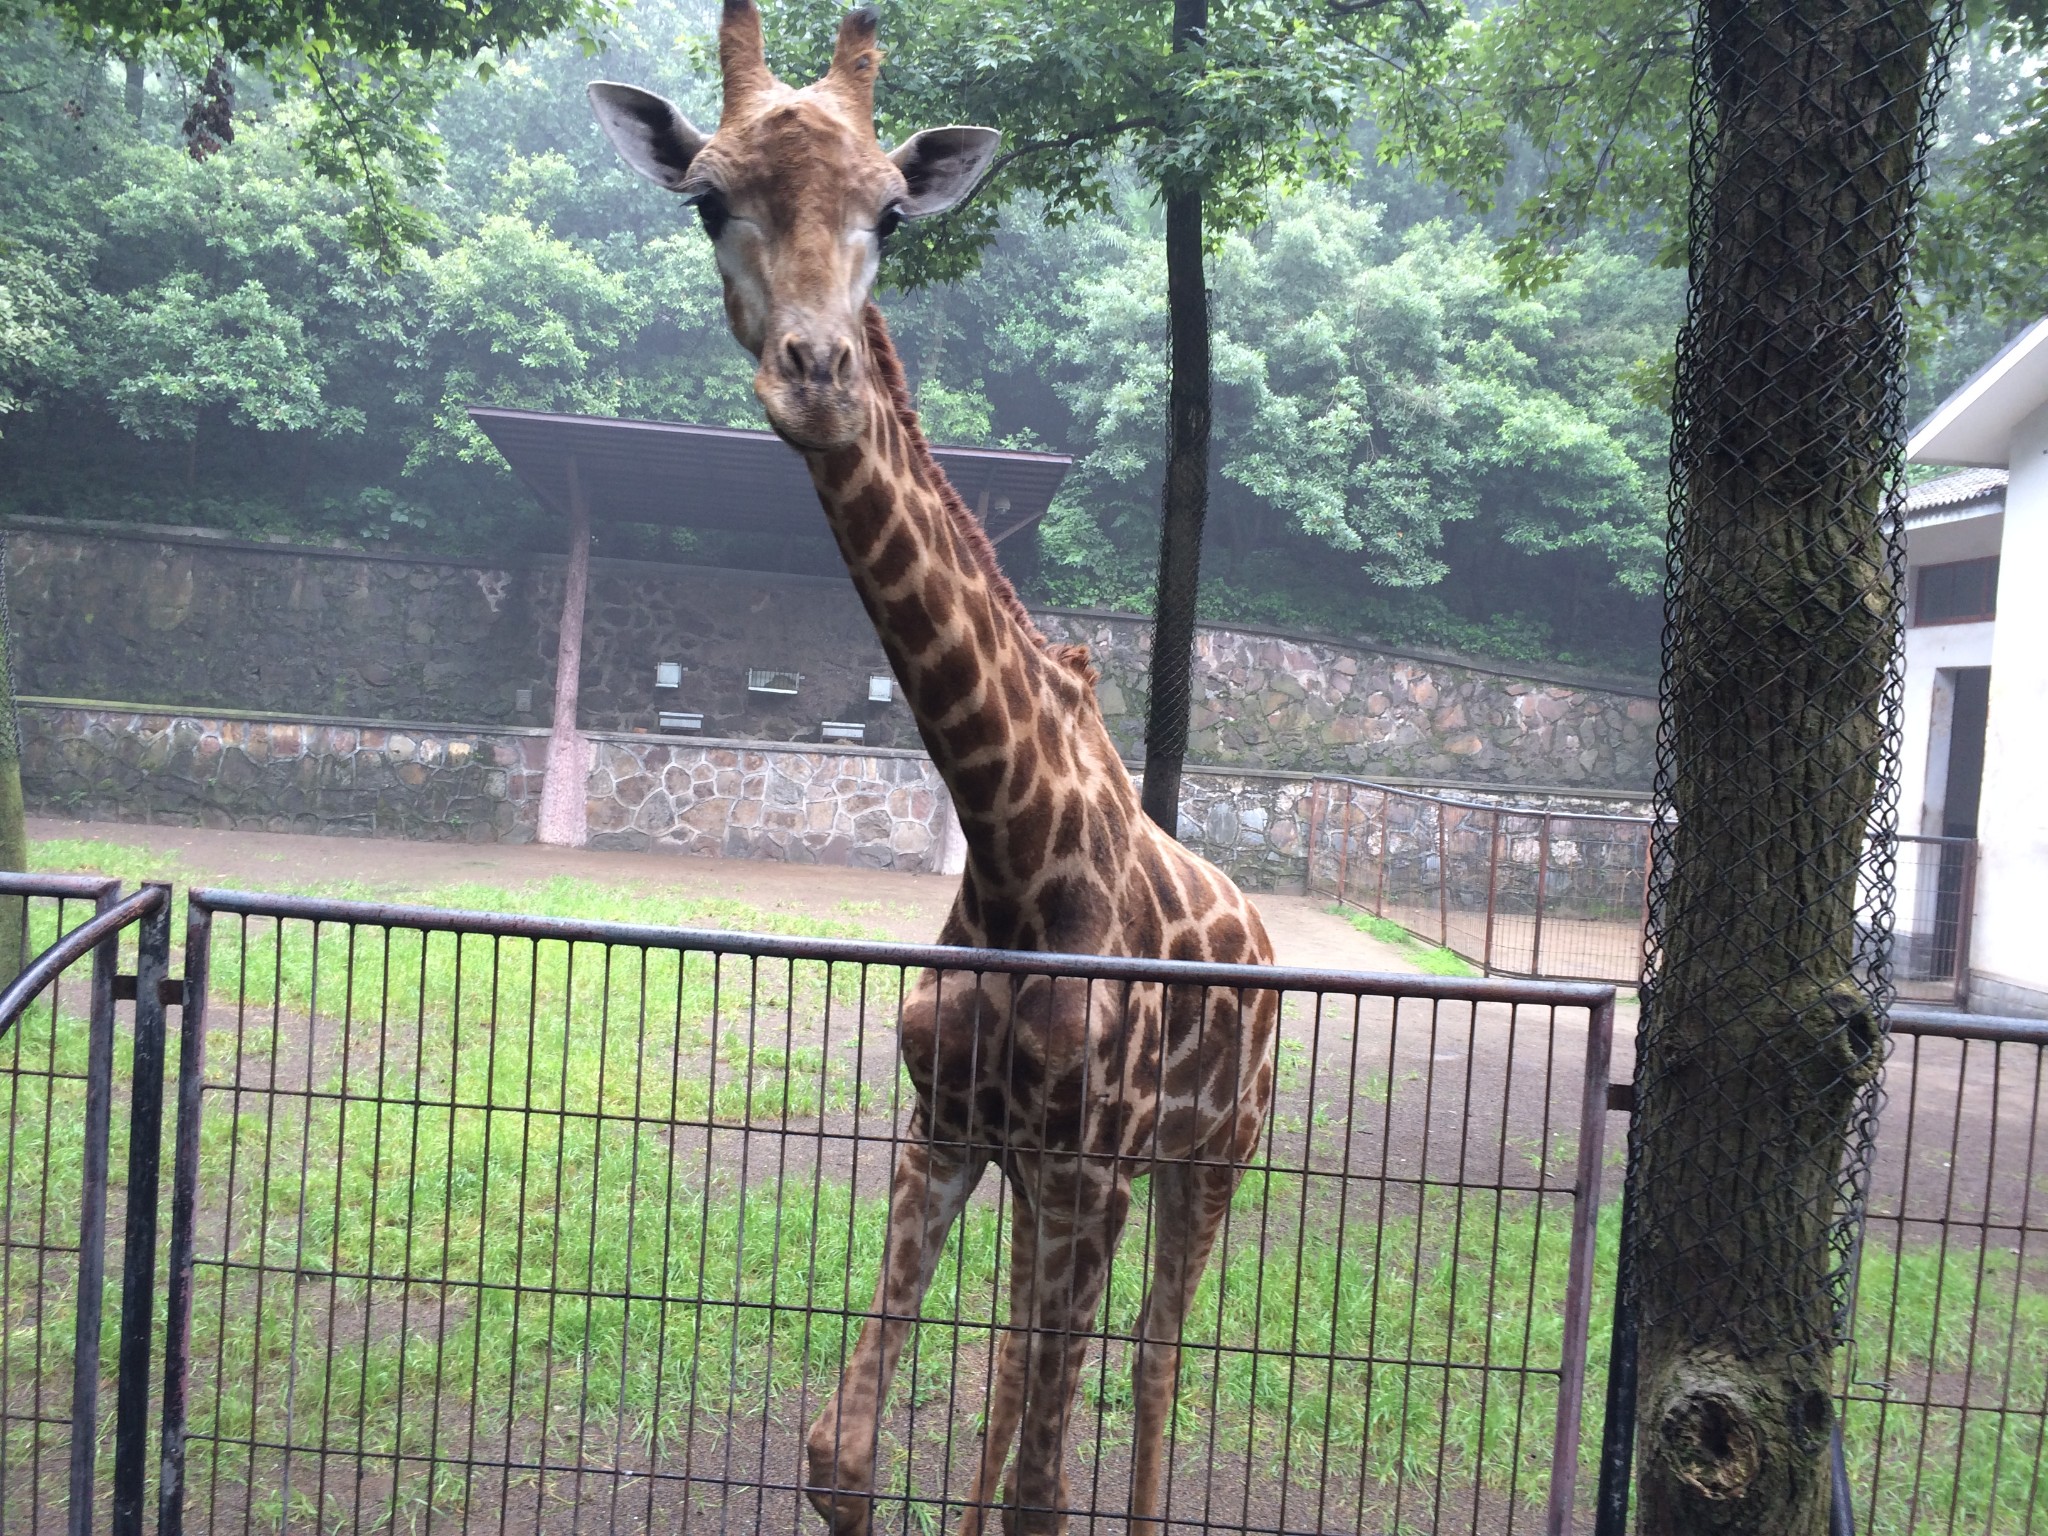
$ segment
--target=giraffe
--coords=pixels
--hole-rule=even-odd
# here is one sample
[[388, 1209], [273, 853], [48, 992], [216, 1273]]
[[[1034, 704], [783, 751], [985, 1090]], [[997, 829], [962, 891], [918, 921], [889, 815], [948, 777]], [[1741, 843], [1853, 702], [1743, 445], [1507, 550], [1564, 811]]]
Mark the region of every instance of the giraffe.
[[[828, 73], [795, 90], [769, 72], [753, 0], [725, 0], [718, 39], [724, 95], [717, 131], [704, 135], [663, 97], [602, 81], [588, 89], [601, 128], [630, 167], [693, 204], [714, 246], [732, 333], [759, 364], [753, 385], [772, 427], [806, 460], [830, 529], [955, 806], [968, 851], [941, 943], [1019, 950], [1271, 964], [1272, 947], [1254, 907], [1221, 871], [1187, 851], [1146, 817], [1099, 712], [1086, 648], [1049, 645], [1000, 571], [989, 540], [930, 455], [882, 316], [870, 297], [884, 241], [899, 222], [955, 207], [988, 170], [998, 135], [975, 126], [926, 129], [885, 154], [872, 127], [878, 17], [866, 6], [843, 17]], [[875, 1298], [833, 1394], [807, 1433], [805, 1493], [836, 1536], [866, 1536], [872, 1523], [878, 1425], [898, 1361], [952, 1224], [991, 1163], [1006, 1177], [1012, 1210], [1008, 1324], [996, 1348], [981, 1456], [957, 1529], [978, 1536], [991, 1508], [1011, 1535], [1067, 1530], [1066, 1439], [1088, 1341], [1138, 1176], [1152, 1179], [1151, 1270], [1133, 1347], [1134, 1433], [1129, 1509], [1136, 1527], [1162, 1528], [1166, 1426], [1176, 1397], [1181, 1327], [1272, 1097], [1276, 993], [926, 973], [908, 990], [898, 1018], [900, 1052], [916, 1092], [891, 1179], [886, 1250]]]

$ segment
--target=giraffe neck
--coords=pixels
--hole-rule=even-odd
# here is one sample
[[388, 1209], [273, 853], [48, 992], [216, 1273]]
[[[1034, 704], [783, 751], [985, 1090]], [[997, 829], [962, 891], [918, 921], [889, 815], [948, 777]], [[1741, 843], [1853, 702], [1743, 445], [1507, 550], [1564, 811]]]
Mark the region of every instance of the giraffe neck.
[[829, 523], [935, 765], [951, 791], [968, 847], [968, 881], [986, 896], [1022, 899], [1055, 864], [1082, 859], [1106, 836], [1127, 836], [1138, 805], [1096, 705], [1085, 649], [1048, 646], [998, 565], [986, 535], [934, 461], [909, 401], [902, 370], [878, 308], [865, 311], [867, 361], [874, 381], [864, 435], [849, 448], [805, 455]]

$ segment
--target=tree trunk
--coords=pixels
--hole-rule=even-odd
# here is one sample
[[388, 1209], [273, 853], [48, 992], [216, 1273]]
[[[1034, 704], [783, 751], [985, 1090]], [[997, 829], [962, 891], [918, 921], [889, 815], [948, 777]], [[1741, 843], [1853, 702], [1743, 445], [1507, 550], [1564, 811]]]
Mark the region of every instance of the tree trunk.
[[142, 124], [145, 108], [145, 77], [144, 66], [139, 58], [124, 59], [124, 107], [131, 120], [138, 125]]
[[1929, 0], [1782, 0], [1769, 6], [1709, 0], [1698, 58], [1713, 122], [1696, 128], [1692, 287], [1673, 442], [1679, 497], [1671, 551], [1674, 636], [1664, 687], [1668, 836], [1657, 876], [1658, 971], [1645, 999], [1633, 1211], [1639, 1339], [1638, 1480], [1642, 1532], [1820, 1536], [1827, 1526], [1841, 1179], [1860, 1096], [1880, 1066], [1885, 978], [1857, 924], [1865, 835], [1889, 835], [1893, 807], [1881, 792], [1898, 601], [1885, 521], [1898, 466], [1904, 275], [1933, 31]]
[[[1177, 832], [1179, 790], [1187, 743], [1191, 696], [1192, 647], [1198, 600], [1202, 532], [1206, 513], [1211, 404], [1209, 314], [1203, 266], [1203, 193], [1199, 184], [1180, 183], [1164, 188], [1165, 233], [1170, 341], [1169, 417], [1142, 798], [1144, 811], [1171, 835]], [[1207, 0], [1175, 0], [1173, 47], [1180, 52], [1199, 40], [1206, 27]]]

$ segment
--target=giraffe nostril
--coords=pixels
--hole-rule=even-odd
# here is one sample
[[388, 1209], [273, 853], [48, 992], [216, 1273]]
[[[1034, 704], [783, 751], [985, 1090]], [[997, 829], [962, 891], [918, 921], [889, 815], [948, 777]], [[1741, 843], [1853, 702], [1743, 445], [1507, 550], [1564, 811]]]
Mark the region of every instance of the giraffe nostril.
[[801, 379], [810, 371], [810, 349], [798, 333], [791, 331], [784, 336], [781, 346], [782, 365], [786, 375], [794, 379]]
[[853, 371], [854, 354], [852, 344], [848, 338], [841, 337], [834, 348], [832, 367], [832, 379], [836, 386], [845, 387], [851, 383]]

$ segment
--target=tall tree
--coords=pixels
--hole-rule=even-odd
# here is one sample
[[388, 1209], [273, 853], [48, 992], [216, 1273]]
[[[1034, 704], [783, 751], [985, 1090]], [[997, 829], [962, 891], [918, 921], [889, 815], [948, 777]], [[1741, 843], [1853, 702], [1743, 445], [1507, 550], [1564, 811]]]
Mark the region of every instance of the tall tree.
[[[1176, 170], [1162, 181], [1170, 336], [1166, 461], [1161, 496], [1161, 520], [1142, 797], [1144, 812], [1171, 835], [1177, 835], [1180, 786], [1187, 745], [1192, 686], [1192, 649], [1199, 597], [1201, 543], [1207, 508], [1211, 418], [1210, 315], [1204, 259], [1204, 194], [1200, 178]], [[1202, 47], [1208, 19], [1208, 0], [1175, 0], [1171, 48], [1180, 55]]]
[[1828, 1527], [1841, 1183], [1858, 1104], [1882, 1063], [1884, 964], [1859, 928], [1867, 837], [1886, 838], [1893, 809], [1882, 791], [1899, 602], [1890, 548], [1901, 453], [1907, 250], [1936, 32], [1934, 0], [1711, 0], [1701, 8], [1689, 255], [1692, 307], [1679, 349], [1669, 633], [1659, 794], [1664, 810], [1652, 920], [1658, 962], [1645, 992], [1631, 1179], [1632, 1290], [1638, 1311], [1638, 1484], [1644, 1533], [1742, 1532], [1765, 1536], [1817, 1536]]

